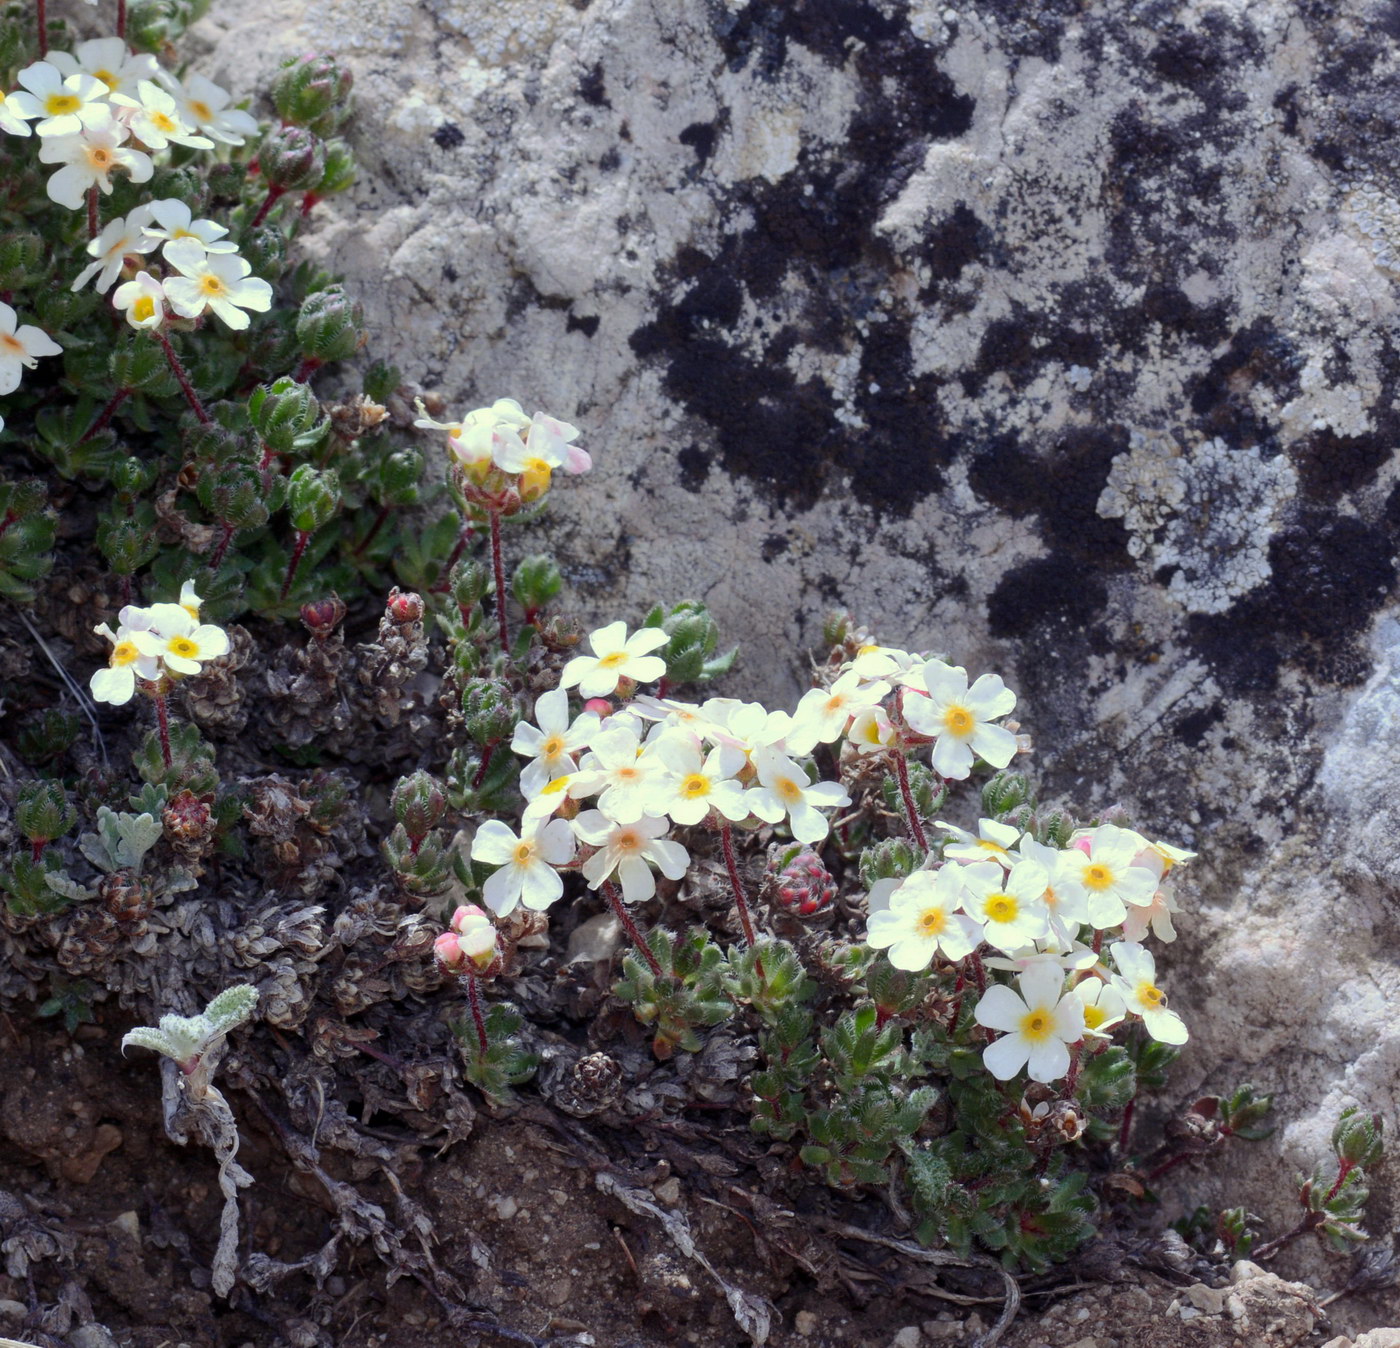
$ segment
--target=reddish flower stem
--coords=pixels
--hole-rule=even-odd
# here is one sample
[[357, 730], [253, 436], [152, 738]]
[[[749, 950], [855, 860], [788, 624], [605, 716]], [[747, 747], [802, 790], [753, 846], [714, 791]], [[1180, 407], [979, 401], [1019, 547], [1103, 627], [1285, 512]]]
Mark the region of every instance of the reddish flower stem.
[[492, 509], [489, 513], [492, 561], [496, 592], [496, 606], [499, 635], [502, 651], [508, 655], [510, 650], [509, 635], [506, 611], [506, 590], [501, 538], [501, 518], [498, 511]]
[[751, 948], [756, 944], [755, 931], [739, 871], [733, 845], [732, 828], [726, 821], [721, 827], [721, 840], [726, 864], [746, 943]]
[[116, 25], [116, 36], [125, 39], [127, 22], [127, 5], [126, 0], [117, 0]]
[[284, 194], [287, 189], [276, 185], [271, 185], [265, 198], [257, 213], [251, 222], [250, 228], [255, 228], [262, 224], [269, 211]]
[[434, 593], [443, 593], [449, 591], [451, 572], [461, 557], [473, 535], [473, 526], [471, 520], [465, 520], [453, 549], [443, 568], [440, 579], [433, 587]]
[[917, 812], [910, 785], [906, 760], [902, 751], [896, 750], [894, 757], [896, 774], [910, 829], [918, 847], [927, 855], [928, 849], [928, 842]]
[[119, 388], [113, 395], [94, 420], [92, 424], [78, 443], [85, 443], [106, 428], [121, 405], [133, 390], [126, 388]]
[[170, 367], [180, 385], [186, 399], [197, 418], [204, 425], [210, 424], [210, 418], [192, 385], [187, 373], [175, 352], [168, 338], [160, 328], [153, 328], [153, 333], [163, 349]]
[[280, 594], [279, 600], [285, 600], [290, 591], [296, 573], [311, 536], [310, 531], [298, 531], [298, 532]]
[[644, 959], [654, 977], [660, 979], [665, 975], [662, 968], [626, 908], [615, 887], [610, 881], [604, 880], [601, 887], [607, 901], [632, 942]]
[[313, 373], [319, 369], [324, 362], [317, 357], [309, 355], [303, 358], [293, 376], [294, 382], [305, 383]]
[[357, 558], [361, 556], [372, 543], [390, 514], [390, 506], [382, 505], [363, 540], [355, 548], [352, 555]]
[[497, 745], [493, 743], [487, 745], [483, 748], [481, 760], [477, 771], [474, 775], [472, 783], [472, 790], [478, 790], [485, 779], [486, 775]]
[[0, 522], [0, 537], [3, 537], [4, 533], [20, 518], [19, 513], [11, 509], [6, 511], [5, 515]]
[[156, 692], [153, 698], [155, 705], [159, 735], [164, 765], [168, 769], [173, 766], [173, 761], [170, 741], [167, 702], [166, 695], [161, 692]]
[[957, 1025], [960, 1017], [966, 984], [966, 977], [963, 968], [959, 965], [954, 991], [954, 1000], [950, 1017], [947, 1028], [950, 1035], [956, 1032]]
[[978, 991], [979, 997], [985, 994], [987, 985], [985, 971], [980, 955], [977, 950], [973, 950], [967, 958], [971, 965]]
[[1344, 1158], [1339, 1158], [1339, 1172], [1336, 1180], [1330, 1189], [1324, 1201], [1324, 1206], [1335, 1198], [1349, 1175], [1356, 1167], [1355, 1163]]
[[466, 971], [463, 976], [466, 982], [469, 1005], [476, 1031], [481, 1057], [484, 1059], [488, 1052], [489, 1044], [481, 1000], [479, 981], [474, 973]]
[[1083, 1039], [1070, 1046], [1071, 1062], [1065, 1079], [1064, 1096], [1068, 1099], [1073, 1099], [1081, 1069], [1081, 1054], [1083, 1047]]
[[94, 239], [99, 235], [98, 200], [98, 188], [94, 185], [88, 189], [87, 198], [87, 218], [89, 238]]
[[216, 571], [221, 567], [230, 544], [237, 531], [237, 527], [230, 523], [224, 522], [224, 532], [211, 555], [209, 564], [212, 571]]
[[36, 12], [38, 27], [38, 40], [40, 59], [46, 58], [48, 51], [47, 22], [47, 0], [36, 0]]
[[1118, 1148], [1121, 1153], [1125, 1153], [1131, 1133], [1131, 1128], [1135, 1110], [1136, 1096], [1134, 1096], [1124, 1108], [1118, 1136]]
[[48, 840], [42, 839], [31, 840], [31, 861], [36, 864], [40, 861], [45, 850], [48, 845]]

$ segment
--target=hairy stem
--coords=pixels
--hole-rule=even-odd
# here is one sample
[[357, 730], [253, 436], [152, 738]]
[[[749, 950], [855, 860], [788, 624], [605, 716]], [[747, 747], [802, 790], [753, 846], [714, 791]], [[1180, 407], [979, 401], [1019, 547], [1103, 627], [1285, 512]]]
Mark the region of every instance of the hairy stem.
[[188, 403], [199, 421], [205, 425], [210, 424], [210, 417], [194, 389], [187, 372], [175, 352], [168, 338], [159, 327], [151, 329], [162, 347], [169, 365], [177, 380]]
[[116, 23], [115, 32], [118, 37], [125, 39], [127, 22], [127, 0], [117, 0]]
[[467, 985], [468, 1000], [477, 1036], [480, 1054], [483, 1061], [488, 1053], [489, 1045], [480, 992], [479, 981], [474, 973], [468, 970], [463, 974]]
[[509, 635], [506, 611], [506, 592], [501, 537], [501, 515], [494, 509], [489, 511], [492, 562], [496, 591], [496, 610], [501, 650], [508, 655], [510, 650]]
[[664, 972], [654, 954], [644, 939], [641, 932], [626, 909], [615, 887], [610, 881], [604, 880], [601, 887], [607, 901], [632, 942], [647, 964], [653, 976], [658, 979], [664, 977]]
[[731, 825], [726, 821], [721, 828], [721, 838], [725, 860], [746, 943], [751, 948], [756, 944], [755, 931], [741, 878], [739, 872], [733, 844]]
[[170, 741], [167, 702], [166, 695], [162, 692], [156, 692], [153, 698], [156, 710], [158, 730], [164, 765], [168, 769], [173, 766], [173, 761]]
[[390, 514], [390, 507], [382, 504], [366, 535], [355, 548], [352, 555], [356, 558], [361, 557], [374, 540]]
[[455, 544], [442, 570], [441, 577], [433, 588], [433, 592], [447, 592], [450, 588], [450, 579], [451, 573], [473, 535], [473, 526], [471, 520], [465, 520]]
[[87, 221], [89, 238], [94, 239], [99, 235], [98, 199], [98, 187], [94, 185], [87, 190]]
[[250, 228], [255, 228], [261, 224], [273, 206], [285, 193], [286, 188], [275, 185], [269, 187], [267, 195], [251, 223]]
[[218, 571], [222, 564], [228, 549], [237, 531], [237, 527], [225, 520], [224, 525], [224, 532], [211, 555], [209, 563], [211, 570]]
[[895, 770], [909, 826], [914, 839], [921, 851], [927, 856], [928, 844], [916, 807], [910, 785], [907, 764], [904, 754], [897, 750], [894, 755]]
[[279, 597], [280, 600], [285, 600], [291, 589], [296, 572], [299, 566], [311, 536], [309, 531], [299, 530], [296, 539]]
[[47, 18], [47, 0], [36, 0], [36, 15], [38, 27], [38, 40], [40, 59], [46, 58], [48, 51]]
[[121, 405], [132, 392], [131, 388], [118, 388], [99, 413], [89, 428], [78, 443], [85, 443], [106, 428]]

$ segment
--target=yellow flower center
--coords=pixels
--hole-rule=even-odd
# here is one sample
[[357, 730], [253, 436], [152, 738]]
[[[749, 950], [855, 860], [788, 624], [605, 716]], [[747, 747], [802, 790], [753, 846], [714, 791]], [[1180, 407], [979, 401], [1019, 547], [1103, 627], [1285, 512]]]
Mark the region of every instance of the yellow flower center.
[[571, 779], [571, 775], [565, 775], [551, 781], [542, 788], [539, 794], [543, 796], [565, 792]]
[[638, 852], [643, 848], [644, 841], [640, 833], [633, 829], [626, 829], [617, 831], [612, 840], [612, 844], [618, 851], [630, 854]]
[[50, 94], [46, 99], [44, 105], [45, 112], [50, 116], [58, 116], [74, 113], [81, 105], [81, 100], [77, 97], [71, 94]]
[[999, 855], [1007, 855], [1007, 849], [1001, 845], [993, 841], [984, 839], [977, 839], [975, 845], [980, 849], [987, 852]]
[[613, 652], [601, 658], [599, 664], [601, 668], [615, 669], [626, 663], [629, 657], [625, 650]]
[[1084, 1022], [1087, 1029], [1097, 1029], [1107, 1018], [1107, 1012], [1097, 1005], [1085, 1003], [1084, 1008]]
[[970, 735], [975, 728], [976, 722], [975, 717], [969, 709], [958, 705], [947, 707], [943, 714], [943, 723], [945, 731], [955, 737], [961, 738]]
[[782, 801], [789, 806], [800, 801], [802, 797], [802, 788], [793, 779], [786, 777], [779, 777], [774, 782], [773, 789]]
[[168, 642], [168, 650], [176, 656], [186, 658], [196, 657], [199, 651], [198, 644], [186, 637], [175, 637]]
[[190, 111], [201, 124], [214, 120], [214, 114], [212, 110], [206, 103], [196, 100], [191, 100], [188, 105]]
[[216, 297], [225, 293], [226, 288], [222, 280], [217, 276], [211, 273], [206, 273], [198, 279], [200, 287], [208, 297]]
[[531, 841], [521, 840], [514, 848], [512, 853], [514, 862], [519, 865], [528, 864], [534, 856], [535, 846]]
[[116, 74], [105, 69], [92, 72], [95, 78], [107, 85], [110, 91], [116, 91], [120, 82], [119, 78]]
[[1166, 994], [1150, 983], [1142, 983], [1136, 989], [1136, 996], [1140, 1003], [1149, 1009], [1154, 1010], [1165, 1007], [1167, 1002]]
[[933, 937], [941, 933], [947, 925], [947, 915], [941, 908], [931, 908], [924, 911], [919, 917], [918, 926], [919, 930], [923, 935]]
[[1111, 868], [1101, 863], [1093, 863], [1083, 867], [1082, 880], [1086, 887], [1097, 892], [1109, 888], [1114, 882], [1114, 876]]
[[139, 296], [132, 306], [132, 313], [137, 320], [142, 322], [150, 320], [154, 316], [155, 306], [153, 298], [148, 295]]
[[834, 712], [842, 709], [846, 703], [846, 697], [843, 693], [842, 695], [834, 695], [828, 698], [824, 705], [824, 710], [828, 712]]
[[91, 146], [87, 148], [86, 154], [90, 167], [105, 175], [115, 162], [113, 152], [105, 147], [97, 146]]
[[8, 352], [16, 354], [23, 358], [28, 354], [22, 342], [12, 334], [0, 334], [0, 347]]
[[556, 735], [552, 735], [545, 740], [540, 755], [547, 761], [555, 761], [565, 753], [565, 743], [563, 737]]
[[159, 131], [168, 134], [178, 131], [178, 124], [171, 118], [165, 114], [157, 111], [151, 111], [150, 116], [151, 124]]
[[116, 644], [111, 654], [110, 661], [112, 666], [120, 667], [132, 664], [139, 658], [140, 653], [135, 644], [129, 641], [124, 641]]
[[1052, 1016], [1045, 1009], [1035, 1008], [1022, 1018], [1020, 1025], [1020, 1034], [1026, 1038], [1036, 1041], [1043, 1041], [1051, 1036], [1053, 1024]]
[[695, 799], [703, 797], [708, 794], [710, 784], [708, 778], [698, 773], [693, 773], [684, 778], [680, 786], [679, 794], [686, 799]]
[[995, 922], [1004, 923], [1014, 921], [1018, 914], [1019, 906], [1014, 896], [1004, 893], [990, 895], [985, 906], [985, 910], [988, 920]]

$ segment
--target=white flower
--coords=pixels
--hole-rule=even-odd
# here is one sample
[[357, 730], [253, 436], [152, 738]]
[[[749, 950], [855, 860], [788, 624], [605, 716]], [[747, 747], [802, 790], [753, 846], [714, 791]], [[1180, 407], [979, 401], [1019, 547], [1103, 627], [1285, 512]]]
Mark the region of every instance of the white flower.
[[128, 702], [134, 693], [136, 676], [153, 683], [160, 676], [159, 643], [150, 633], [140, 630], [130, 630], [123, 624], [115, 634], [105, 622], [93, 629], [114, 644], [109, 657], [109, 666], [94, 672], [90, 680], [90, 689], [95, 700], [119, 706]]
[[1010, 713], [1017, 699], [996, 674], [982, 674], [969, 690], [965, 669], [932, 659], [923, 666], [920, 677], [928, 698], [919, 696], [915, 687], [903, 697], [902, 711], [911, 729], [934, 740], [932, 763], [935, 772], [947, 779], [964, 779], [970, 774], [975, 754], [996, 768], [1004, 768], [1016, 753], [1016, 738], [1009, 730], [989, 723]]
[[142, 79], [137, 86], [137, 98], [124, 93], [112, 95], [112, 103], [121, 110], [117, 114], [129, 128], [135, 138], [150, 150], [161, 150], [173, 143], [199, 149], [212, 149], [214, 142], [207, 137], [199, 134], [181, 117], [181, 110], [174, 97], [149, 79]]
[[884, 906], [871, 912], [868, 923], [867, 943], [876, 948], [887, 948], [889, 961], [896, 968], [912, 971], [925, 969], [939, 950], [952, 962], [965, 958], [982, 940], [981, 926], [972, 918], [956, 911], [962, 898], [962, 887], [955, 867], [946, 866], [935, 872], [917, 870], [896, 885]]
[[48, 61], [38, 61], [20, 71], [17, 77], [24, 90], [8, 95], [6, 102], [11, 112], [27, 119], [40, 119], [33, 128], [40, 137], [75, 135], [95, 120], [99, 122], [111, 117], [106, 101], [109, 90], [105, 84], [86, 73], [74, 73], [65, 78], [60, 70]]
[[866, 754], [878, 752], [893, 745], [897, 733], [894, 725], [883, 706], [876, 705], [864, 708], [855, 715], [846, 731], [846, 742], [859, 753]]
[[1150, 904], [1130, 906], [1122, 922], [1122, 935], [1127, 942], [1141, 943], [1149, 931], [1164, 943], [1171, 943], [1177, 938], [1171, 916], [1179, 910], [1173, 896], [1165, 886], [1156, 890]]
[[77, 134], [45, 137], [39, 153], [40, 162], [64, 164], [46, 183], [46, 192], [50, 199], [70, 209], [81, 210], [88, 190], [96, 186], [106, 195], [113, 191], [110, 176], [114, 169], [122, 168], [136, 184], [148, 181], [154, 171], [151, 159], [139, 151], [121, 148], [129, 133], [126, 127], [109, 115], [104, 120], [86, 123]]
[[1107, 823], [1076, 839], [1067, 851], [1070, 855], [1070, 875], [1086, 890], [1088, 919], [1096, 929], [1105, 930], [1123, 923], [1129, 904], [1146, 906], [1150, 904], [1157, 887], [1157, 876], [1152, 870], [1135, 864], [1140, 840], [1130, 831]]
[[1155, 984], [1155, 962], [1153, 956], [1140, 945], [1130, 942], [1120, 942], [1110, 946], [1109, 952], [1118, 971], [1112, 978], [1112, 986], [1122, 997], [1129, 1011], [1140, 1016], [1149, 1035], [1157, 1041], [1174, 1045], [1185, 1043], [1188, 1038], [1188, 1031], [1180, 1016], [1167, 1008], [1167, 996]]
[[588, 471], [592, 465], [591, 456], [579, 446], [572, 443], [580, 433], [580, 429], [538, 410], [532, 417], [526, 439], [532, 454], [537, 454], [553, 466], [562, 467], [567, 474], [576, 475]]
[[903, 685], [912, 682], [917, 686], [919, 668], [923, 662], [921, 658], [901, 649], [869, 644], [861, 647], [853, 659], [847, 662], [847, 668], [855, 672], [862, 681], [885, 680], [892, 684]]
[[595, 655], [574, 657], [565, 666], [558, 685], [562, 688], [578, 686], [581, 697], [590, 698], [608, 696], [615, 691], [621, 679], [626, 678], [636, 683], [652, 682], [664, 677], [666, 670], [665, 660], [648, 653], [669, 642], [669, 636], [659, 627], [645, 627], [628, 637], [625, 624], [619, 620], [591, 633], [588, 642]]
[[950, 840], [945, 847], [944, 856], [948, 859], [966, 863], [994, 860], [1009, 869], [1016, 860], [1011, 853], [1021, 836], [1021, 831], [1012, 826], [988, 819], [980, 819], [977, 835], [949, 823], [937, 821], [935, 826], [949, 835]]
[[[535, 499], [547, 489], [554, 469], [561, 468], [568, 473], [582, 473], [591, 466], [591, 458], [580, 448], [567, 443], [579, 435], [578, 428], [537, 411], [522, 437], [515, 426], [497, 422], [490, 443], [490, 456], [495, 466], [505, 472], [521, 475], [521, 490], [527, 499]], [[515, 410], [519, 406], [511, 400], [501, 400]], [[479, 440], [483, 432], [473, 431]], [[463, 436], [464, 443], [472, 443]]]
[[161, 282], [149, 272], [141, 271], [131, 280], [117, 287], [112, 296], [112, 301], [116, 309], [123, 312], [128, 323], [135, 329], [153, 329], [161, 326], [166, 318], [165, 293]]
[[1080, 1041], [1084, 1032], [1083, 1003], [1071, 993], [1063, 995], [1064, 972], [1049, 963], [1039, 963], [1018, 976], [1016, 990], [1001, 984], [990, 987], [977, 1004], [973, 1015], [978, 1024], [1004, 1033], [983, 1051], [984, 1066], [1000, 1081], [1010, 1080], [1025, 1066], [1031, 1079], [1048, 1084], [1064, 1076], [1071, 1063], [1068, 1045]]
[[582, 872], [590, 887], [597, 890], [615, 871], [622, 888], [622, 898], [629, 903], [646, 901], [655, 894], [655, 881], [648, 863], [654, 864], [668, 879], [679, 880], [689, 866], [689, 855], [684, 846], [664, 838], [669, 824], [666, 819], [647, 816], [629, 824], [617, 824], [595, 809], [582, 812], [573, 822], [573, 828], [582, 841], [600, 849], [583, 863]]
[[533, 828], [523, 826], [519, 837], [502, 821], [488, 818], [478, 829], [472, 843], [472, 859], [500, 867], [485, 882], [482, 893], [486, 905], [499, 916], [506, 916], [522, 903], [527, 909], [539, 911], [547, 908], [563, 894], [563, 882], [556, 868], [572, 860], [576, 850], [575, 836], [566, 821], [554, 818]]
[[785, 740], [788, 752], [800, 755], [810, 753], [817, 743], [832, 743], [844, 733], [850, 720], [860, 712], [873, 708], [889, 690], [889, 684], [883, 681], [865, 682], [855, 670], [843, 674], [828, 688], [814, 688], [803, 694], [793, 714], [792, 723]]
[[73, 282], [71, 288], [76, 293], [96, 274], [97, 278], [96, 290], [104, 294], [112, 285], [121, 271], [128, 255], [148, 253], [155, 243], [148, 237], [146, 228], [150, 219], [150, 206], [140, 205], [126, 216], [110, 221], [96, 238], [89, 241], [86, 247], [88, 254], [96, 260], [86, 266]]
[[182, 317], [195, 318], [210, 309], [230, 328], [238, 330], [248, 328], [250, 320], [244, 309], [265, 312], [271, 307], [272, 289], [268, 282], [250, 275], [251, 265], [238, 254], [210, 255], [196, 238], [183, 238], [167, 244], [163, 251], [164, 258], [183, 275], [165, 279], [164, 290], [173, 310]]
[[34, 368], [39, 357], [61, 354], [62, 348], [41, 329], [32, 325], [16, 326], [17, 314], [11, 306], [0, 301], [0, 395], [9, 394], [17, 388], [21, 380], [21, 368]]
[[742, 751], [728, 746], [716, 746], [705, 756], [699, 742], [687, 732], [671, 731], [658, 740], [653, 751], [656, 759], [666, 771], [655, 779], [649, 798], [649, 813], [668, 815], [676, 824], [691, 826], [699, 824], [713, 809], [731, 822], [743, 821], [750, 813], [746, 791], [735, 778], [748, 762]]
[[193, 579], [186, 579], [182, 584], [180, 594], [177, 602], [190, 618], [197, 622], [199, 617], [202, 600], [195, 591]]
[[982, 924], [986, 941], [1009, 955], [1049, 935], [1049, 913], [1041, 899], [1049, 880], [1043, 868], [1033, 861], [1020, 861], [1007, 872], [992, 862], [981, 862], [961, 868], [961, 878], [965, 892], [963, 910]]
[[[157, 640], [157, 651], [167, 671], [177, 676], [198, 675], [202, 665], [227, 653], [230, 648], [229, 639], [223, 629], [212, 624], [199, 625], [183, 605], [176, 603], [159, 603], [143, 611], [144, 620], [148, 623], [147, 632]], [[133, 615], [125, 608], [121, 613], [124, 624]]]
[[1072, 944], [1080, 926], [1089, 922], [1087, 892], [1076, 877], [1075, 861], [1081, 854], [1054, 848], [1036, 841], [1027, 834], [1017, 845], [1017, 852], [1021, 858], [1038, 863], [1047, 873], [1047, 887], [1040, 899], [1048, 909], [1051, 931], [1060, 945], [1066, 948]]
[[577, 771], [576, 754], [587, 746], [600, 727], [600, 718], [596, 712], [584, 711], [570, 723], [568, 711], [568, 695], [561, 689], [552, 689], [536, 699], [535, 710], [538, 727], [522, 721], [517, 724], [511, 743], [512, 751], [532, 760], [522, 769], [520, 781], [521, 791], [528, 799], [534, 797], [550, 780]]
[[491, 466], [503, 467], [505, 462], [519, 461], [525, 454], [522, 433], [530, 424], [517, 401], [502, 397], [489, 407], [474, 409], [466, 414], [454, 432], [449, 428], [449, 449], [465, 468], [484, 472]]
[[186, 238], [194, 240], [209, 254], [237, 253], [237, 243], [225, 237], [228, 232], [225, 227], [210, 219], [194, 219], [190, 206], [176, 197], [152, 202], [147, 206], [152, 223], [147, 223], [147, 232], [152, 241], [163, 240], [169, 243]]
[[110, 94], [129, 93], [141, 81], [156, 78], [159, 67], [156, 57], [147, 53], [132, 53], [121, 37], [94, 38], [80, 43], [70, 52], [55, 49], [50, 51], [46, 59], [66, 77], [85, 72], [105, 85]]
[[453, 972], [464, 960], [470, 961], [477, 970], [484, 973], [495, 963], [498, 953], [497, 933], [493, 923], [483, 910], [474, 905], [462, 905], [457, 908], [450, 922], [450, 930], [440, 935], [434, 942], [434, 952], [441, 965]]
[[1108, 983], [1097, 977], [1088, 977], [1075, 984], [1071, 993], [1082, 1003], [1086, 1036], [1098, 1038], [1109, 1038], [1106, 1032], [1123, 1020], [1127, 1012], [1126, 1002], [1120, 992]]
[[792, 723], [791, 716], [783, 710], [770, 711], [758, 702], [745, 703], [736, 699], [714, 697], [706, 700], [701, 710], [706, 723], [701, 733], [714, 743], [739, 748], [749, 753], [762, 748], [780, 749]]
[[775, 748], [765, 747], [754, 751], [753, 762], [758, 774], [759, 786], [748, 793], [751, 812], [770, 823], [780, 822], [786, 815], [794, 840], [811, 845], [827, 836], [830, 824], [821, 810], [850, 804], [850, 798], [839, 782], [810, 782], [804, 770], [790, 758]]
[[232, 95], [199, 74], [190, 74], [182, 85], [162, 71], [161, 80], [177, 101], [182, 119], [213, 140], [230, 145], [242, 145], [247, 136], [258, 134], [258, 122], [244, 110], [227, 107]]
[[31, 134], [31, 128], [17, 107], [12, 102], [14, 95], [10, 94], [0, 100], [0, 130], [12, 135], [26, 137]]
[[580, 763], [580, 790], [582, 794], [600, 793], [596, 808], [615, 822], [631, 822], [645, 815], [658, 815], [660, 811], [651, 807], [655, 784], [661, 769], [659, 761], [645, 754], [637, 731], [625, 725], [606, 726], [593, 736], [589, 751]]

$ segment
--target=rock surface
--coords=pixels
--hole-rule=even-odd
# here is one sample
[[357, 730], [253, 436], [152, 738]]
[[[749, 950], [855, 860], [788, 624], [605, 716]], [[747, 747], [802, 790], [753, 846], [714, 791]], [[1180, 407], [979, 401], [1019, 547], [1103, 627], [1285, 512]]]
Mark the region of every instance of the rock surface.
[[[955, 9], [925, 0], [504, 0], [385, 6], [377, 0], [251, 0], [217, 8], [196, 30], [213, 53], [203, 68], [240, 89], [258, 88], [281, 57], [314, 47], [339, 51], [357, 73], [361, 181], [350, 199], [326, 206], [311, 245], [365, 300], [376, 348], [460, 409], [507, 393], [583, 425], [597, 471], [559, 491], [551, 531], [587, 614], [635, 621], [653, 598], [704, 597], [745, 653], [734, 687], [783, 705], [794, 698], [824, 610], [844, 603], [889, 642], [940, 648], [975, 671], [996, 667], [1018, 691], [1048, 789], [1089, 805], [1122, 802], [1148, 830], [1200, 850], [1167, 976], [1195, 1035], [1172, 1086], [1182, 1100], [1248, 1079], [1277, 1094], [1279, 1134], [1205, 1177], [1174, 1171], [1173, 1200], [1249, 1206], [1276, 1232], [1296, 1219], [1292, 1171], [1313, 1166], [1341, 1107], [1355, 1102], [1400, 1124], [1400, 979], [1395, 956], [1400, 897], [1400, 626], [1392, 615], [1400, 509], [1395, 317], [1400, 266], [1400, 6], [1392, 0], [968, 1]], [[1288, 1252], [1279, 1270], [1339, 1287], [1347, 1266], [1306, 1246]], [[1397, 1194], [1395, 1167], [1377, 1177], [1374, 1226], [1387, 1237]], [[1363, 1299], [1357, 1326], [1394, 1321]]]

